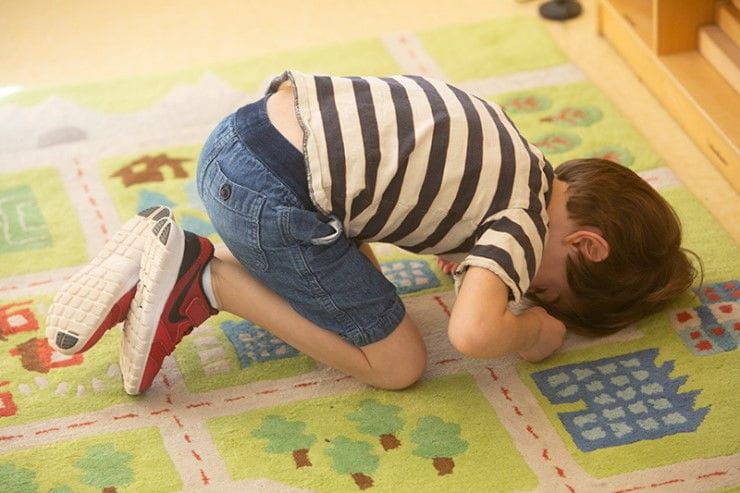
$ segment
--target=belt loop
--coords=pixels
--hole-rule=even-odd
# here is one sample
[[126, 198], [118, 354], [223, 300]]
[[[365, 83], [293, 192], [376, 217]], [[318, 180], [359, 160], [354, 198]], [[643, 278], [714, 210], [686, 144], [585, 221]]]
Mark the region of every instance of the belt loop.
[[333, 243], [341, 235], [343, 231], [343, 227], [341, 221], [337, 217], [332, 215], [328, 224], [330, 226], [336, 231], [329, 235], [322, 237], [317, 238], [313, 238], [310, 240], [312, 244], [319, 245], [327, 245]]

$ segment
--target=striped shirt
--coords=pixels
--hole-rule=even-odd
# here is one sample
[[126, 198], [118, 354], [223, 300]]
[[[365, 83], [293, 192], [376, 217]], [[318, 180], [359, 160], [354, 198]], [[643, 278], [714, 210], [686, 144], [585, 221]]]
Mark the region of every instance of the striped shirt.
[[288, 79], [294, 88], [297, 115], [304, 133], [304, 147], [310, 196], [317, 209], [340, 219], [348, 237], [367, 242], [386, 242], [421, 254], [466, 254], [455, 275], [458, 286], [466, 267], [471, 266], [486, 268], [500, 277], [517, 302], [526, 290], [539, 265], [547, 232], [547, 205], [553, 178], [553, 169], [539, 150], [524, 139], [501, 108], [441, 81], [417, 76], [377, 77], [348, 77], [318, 76], [289, 71], [273, 81], [267, 93], [273, 92]]

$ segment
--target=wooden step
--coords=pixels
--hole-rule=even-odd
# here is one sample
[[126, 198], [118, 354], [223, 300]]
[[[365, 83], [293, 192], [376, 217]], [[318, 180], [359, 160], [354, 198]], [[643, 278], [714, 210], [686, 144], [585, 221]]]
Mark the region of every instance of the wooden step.
[[699, 51], [716, 69], [730, 84], [734, 89], [740, 93], [740, 47], [721, 29], [716, 25], [707, 25], [699, 29]]
[[740, 10], [732, 3], [728, 1], [718, 2], [715, 17], [717, 25], [732, 39], [735, 44], [740, 45]]
[[[733, 188], [740, 193], [740, 111], [740, 94], [709, 62], [697, 49], [679, 51], [668, 55], [656, 56], [656, 47], [645, 39], [645, 34], [651, 35], [650, 31], [640, 32], [625, 6], [645, 5], [645, 0], [597, 0], [598, 32], [606, 38], [651, 91], [727, 179]], [[657, 29], [675, 29], [675, 24], [655, 24]]]

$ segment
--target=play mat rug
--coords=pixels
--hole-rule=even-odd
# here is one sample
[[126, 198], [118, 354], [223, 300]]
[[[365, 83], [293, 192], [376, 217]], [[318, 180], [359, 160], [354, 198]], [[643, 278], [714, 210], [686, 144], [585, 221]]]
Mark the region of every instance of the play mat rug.
[[[740, 378], [740, 248], [669, 169], [656, 151], [561, 51], [534, 17], [517, 17], [305, 49], [159, 76], [20, 93], [0, 100], [0, 492], [169, 491], [476, 491], [653, 492], [736, 491], [740, 482]], [[454, 297], [451, 280], [437, 268], [434, 257], [412, 255], [388, 246], [374, 245], [386, 276], [395, 284], [422, 329], [429, 349], [428, 372], [419, 384], [400, 392], [374, 390], [316, 363], [248, 321], [221, 313], [194, 331], [166, 362], [151, 391], [134, 398], [123, 393], [117, 359], [121, 331], [116, 327], [86, 354], [66, 356], [53, 352], [44, 337], [44, 318], [56, 288], [95, 254], [121, 223], [140, 210], [158, 204], [169, 205], [184, 228], [218, 241], [195, 192], [194, 171], [201, 143], [220, 118], [259, 95], [270, 78], [287, 68], [340, 75], [413, 73], [442, 78], [503, 106], [525, 135], [556, 164], [577, 156], [605, 156], [637, 171], [676, 208], [685, 225], [685, 245], [702, 256], [706, 272], [702, 284], [666, 310], [612, 336], [595, 340], [570, 336], [557, 355], [536, 366], [512, 357], [489, 360], [464, 359], [449, 346], [445, 330]]]

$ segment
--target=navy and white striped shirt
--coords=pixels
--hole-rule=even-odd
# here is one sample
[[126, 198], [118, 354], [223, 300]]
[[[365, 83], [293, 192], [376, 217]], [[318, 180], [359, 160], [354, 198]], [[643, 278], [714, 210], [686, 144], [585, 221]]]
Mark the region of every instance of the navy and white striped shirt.
[[334, 215], [342, 221], [347, 236], [368, 242], [388, 242], [417, 253], [446, 254], [467, 253], [456, 274], [458, 283], [467, 265], [483, 267], [497, 274], [506, 284], [517, 301], [526, 290], [540, 263], [548, 223], [546, 211], [554, 172], [540, 151], [523, 138], [501, 108], [441, 81], [417, 76], [377, 77], [348, 77], [318, 76], [289, 71], [273, 81], [268, 93], [275, 91], [282, 82], [289, 81], [294, 88], [297, 116], [304, 132], [304, 150], [311, 199], [320, 211]]

